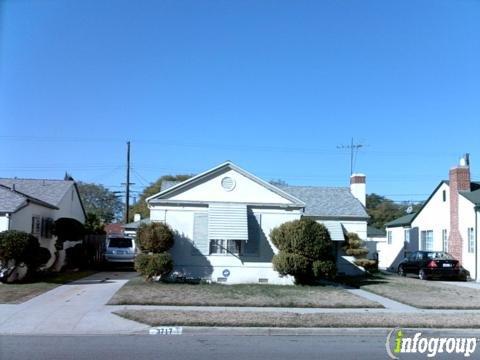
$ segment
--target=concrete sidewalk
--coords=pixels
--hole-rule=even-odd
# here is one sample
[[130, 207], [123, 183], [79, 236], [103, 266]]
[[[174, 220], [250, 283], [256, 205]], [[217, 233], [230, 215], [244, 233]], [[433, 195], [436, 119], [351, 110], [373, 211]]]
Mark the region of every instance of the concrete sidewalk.
[[148, 333], [149, 326], [121, 318], [112, 313], [116, 310], [131, 310], [210, 311], [285, 312], [302, 314], [323, 313], [327, 314], [354, 313], [360, 314], [371, 313], [394, 313], [399, 315], [408, 313], [431, 314], [479, 314], [480, 310], [429, 310], [415, 308], [360, 289], [346, 289], [351, 293], [382, 304], [385, 308], [298, 308], [195, 306], [105, 305], [112, 296], [130, 279], [138, 275], [133, 272], [102, 272], [91, 276], [56, 288], [21, 304], [15, 305], [6, 304], [0, 306], [0, 335], [13, 334], [17, 335], [26, 334], [36, 335], [123, 334]]
[[146, 330], [148, 326], [124, 319], [112, 314], [110, 309], [104, 304], [130, 279], [138, 274], [132, 272], [103, 272], [56, 288], [21, 304], [15, 305], [0, 305], [0, 334], [96, 334], [107, 333], [112, 334], [137, 332]]

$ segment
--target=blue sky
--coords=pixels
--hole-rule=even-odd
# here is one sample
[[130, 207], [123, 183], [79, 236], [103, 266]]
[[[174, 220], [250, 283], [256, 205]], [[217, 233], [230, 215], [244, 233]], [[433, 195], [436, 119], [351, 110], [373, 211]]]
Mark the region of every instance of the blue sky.
[[480, 180], [480, 0], [404, 0], [244, 1], [0, 0], [0, 160], [0, 176], [62, 178], [66, 170], [79, 180], [101, 183], [117, 191], [124, 180], [126, 140], [132, 141], [133, 182], [137, 191], [163, 174], [198, 173], [229, 159], [266, 180], [280, 178], [291, 184], [347, 186], [350, 169], [349, 152], [336, 147], [349, 144], [351, 138], [365, 146], [358, 153], [355, 170], [367, 174], [368, 190], [399, 200], [424, 200], [464, 152], [471, 152], [472, 176]]

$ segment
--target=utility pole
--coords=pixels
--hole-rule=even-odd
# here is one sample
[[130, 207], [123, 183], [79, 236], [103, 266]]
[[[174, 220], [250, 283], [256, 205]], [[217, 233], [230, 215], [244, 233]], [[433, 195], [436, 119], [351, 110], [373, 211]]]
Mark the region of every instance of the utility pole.
[[361, 144], [354, 144], [354, 140], [352, 136], [350, 145], [340, 145], [336, 147], [339, 149], [349, 149], [350, 151], [350, 175], [352, 175], [353, 174], [354, 160], [355, 153], [361, 148], [365, 145]]
[[126, 225], [129, 221], [129, 208], [130, 188], [130, 141], [128, 141], [127, 144], [127, 163], [126, 184], [126, 200], [125, 219], [125, 223]]

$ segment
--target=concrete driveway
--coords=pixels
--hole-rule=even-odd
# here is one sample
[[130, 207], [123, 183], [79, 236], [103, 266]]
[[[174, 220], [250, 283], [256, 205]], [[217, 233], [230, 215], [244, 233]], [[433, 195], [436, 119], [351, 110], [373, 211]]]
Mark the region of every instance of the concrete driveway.
[[98, 273], [88, 277], [56, 288], [21, 304], [15, 305], [0, 305], [0, 334], [77, 334], [128, 333], [145, 331], [149, 327], [135, 322], [123, 319], [110, 313], [119, 308], [105, 305], [114, 293], [124, 285], [130, 279], [135, 276], [135, 272], [112, 272]]

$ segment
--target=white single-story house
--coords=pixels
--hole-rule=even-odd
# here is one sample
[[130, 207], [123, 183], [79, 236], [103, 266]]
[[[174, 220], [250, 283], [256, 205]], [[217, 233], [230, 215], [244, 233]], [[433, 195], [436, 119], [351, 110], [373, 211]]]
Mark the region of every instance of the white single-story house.
[[403, 259], [404, 254], [418, 250], [425, 250], [446, 251], [459, 260], [470, 273], [471, 277], [479, 281], [478, 266], [479, 259], [478, 252], [478, 221], [480, 210], [480, 182], [471, 181], [469, 158], [468, 154], [461, 159], [460, 164], [449, 171], [449, 180], [441, 181], [419, 211], [414, 214], [410, 214], [386, 224], [388, 248], [380, 256], [384, 255], [383, 267], [396, 269], [398, 265], [398, 259]]
[[352, 264], [352, 259], [341, 254], [345, 231], [357, 232], [362, 239], [366, 238], [366, 225], [368, 217], [365, 208], [365, 175], [353, 175], [351, 188], [306, 187], [288, 186], [277, 187], [259, 178], [230, 162], [226, 162], [194, 177], [165, 189], [146, 200], [150, 211], [150, 222], [166, 222], [175, 231], [175, 243], [171, 251], [174, 260], [175, 270], [187, 276], [200, 277], [214, 282], [235, 283], [256, 283], [291, 284], [293, 279], [289, 276], [283, 277], [272, 268], [272, 257], [277, 251], [269, 237], [271, 230], [286, 222], [306, 217], [310, 217], [326, 225], [332, 238], [336, 242], [339, 256], [338, 266], [341, 272], [357, 272], [363, 270]]
[[[64, 218], [74, 219], [83, 224], [86, 216], [75, 181], [70, 179], [62, 180], [32, 179], [0, 178], [0, 231], [17, 230], [30, 233], [39, 239], [40, 245], [50, 250], [51, 254], [55, 254], [55, 244], [56, 238], [52, 233], [52, 226], [57, 219]], [[51, 266], [57, 258], [53, 255], [46, 267]]]

